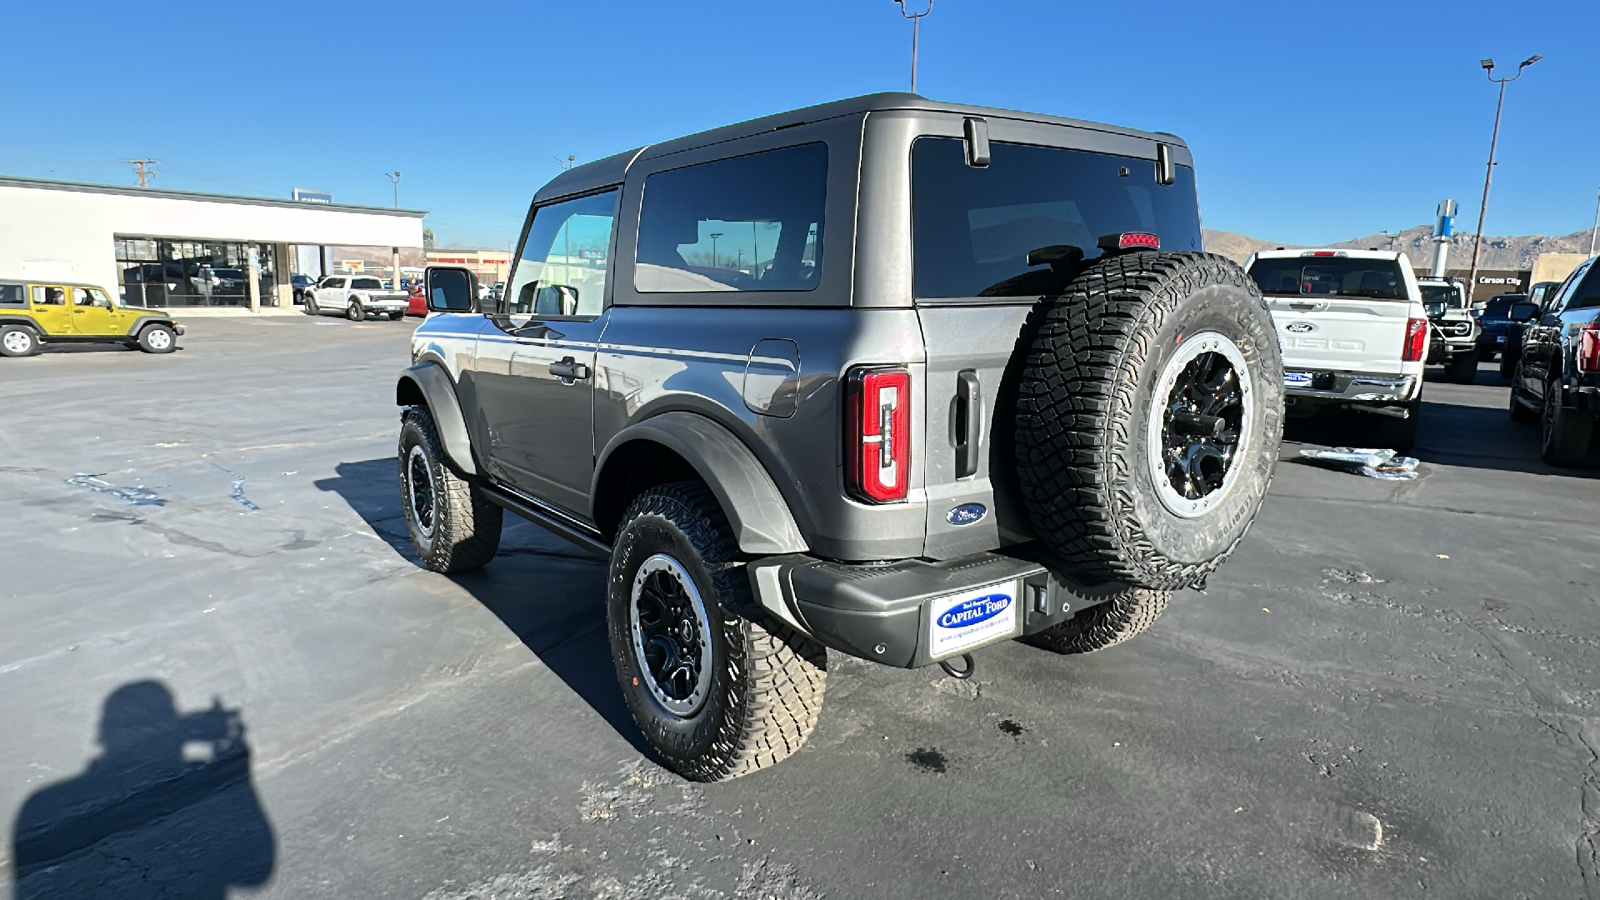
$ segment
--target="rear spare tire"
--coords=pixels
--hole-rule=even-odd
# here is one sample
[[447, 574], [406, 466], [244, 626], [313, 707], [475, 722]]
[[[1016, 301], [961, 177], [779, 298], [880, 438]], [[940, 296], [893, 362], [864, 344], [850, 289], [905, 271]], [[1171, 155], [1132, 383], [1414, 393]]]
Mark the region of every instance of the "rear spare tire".
[[1245, 534], [1263, 502], [1277, 456], [1283, 421], [1283, 370], [1278, 341], [1263, 299], [1253, 281], [1233, 262], [1213, 254], [1141, 252], [1094, 261], [1058, 297], [1048, 300], [1033, 314], [1036, 327], [1018, 385], [1016, 440], [1019, 481], [1027, 510], [1041, 539], [1075, 572], [1155, 590], [1173, 590], [1193, 585], [1219, 566]]

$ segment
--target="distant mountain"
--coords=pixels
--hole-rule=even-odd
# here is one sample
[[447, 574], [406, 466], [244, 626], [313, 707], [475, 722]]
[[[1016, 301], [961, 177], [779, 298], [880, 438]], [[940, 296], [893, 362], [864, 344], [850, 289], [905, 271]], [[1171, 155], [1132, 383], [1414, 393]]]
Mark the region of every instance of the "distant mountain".
[[[1479, 262], [1480, 269], [1514, 270], [1530, 270], [1539, 256], [1546, 253], [1588, 253], [1590, 232], [1583, 230], [1566, 235], [1553, 237], [1541, 235], [1503, 237], [1485, 236]], [[1415, 267], [1427, 267], [1433, 258], [1432, 225], [1419, 225], [1392, 235], [1377, 234], [1327, 245], [1334, 248], [1355, 249], [1392, 249], [1405, 252]], [[1206, 229], [1203, 233], [1204, 247], [1241, 263], [1253, 252], [1280, 247], [1293, 249], [1301, 246], [1263, 240], [1236, 233]], [[1458, 233], [1452, 237], [1449, 264], [1452, 269], [1466, 267], [1470, 264], [1473, 238], [1471, 233]]]

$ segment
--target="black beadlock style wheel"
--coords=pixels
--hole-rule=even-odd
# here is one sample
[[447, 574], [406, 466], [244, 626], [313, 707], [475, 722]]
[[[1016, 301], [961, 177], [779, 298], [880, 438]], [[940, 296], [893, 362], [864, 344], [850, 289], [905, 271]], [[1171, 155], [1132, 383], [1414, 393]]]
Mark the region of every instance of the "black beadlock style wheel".
[[648, 489], [630, 504], [613, 546], [607, 597], [608, 632], [618, 680], [625, 702], [649, 745], [666, 765], [692, 781], [721, 781], [754, 772], [787, 758], [802, 746], [816, 724], [826, 685], [826, 651], [820, 644], [777, 621], [746, 618], [755, 605], [730, 527], [709, 489], [697, 482], [681, 482]]
[[404, 412], [398, 450], [398, 480], [407, 528], [424, 568], [446, 574], [476, 569], [490, 562], [498, 551], [503, 521], [503, 510], [448, 467], [434, 421], [426, 409], [417, 406]]
[[1031, 339], [1019, 382], [1016, 419], [1017, 465], [1024, 501], [1038, 535], [1070, 568], [1086, 576], [1163, 592], [1193, 585], [1222, 563], [1244, 536], [1261, 505], [1276, 461], [1283, 420], [1282, 362], [1272, 321], [1257, 286], [1235, 263], [1214, 254], [1138, 252], [1089, 263], [1060, 296], [1043, 301], [1030, 318]]

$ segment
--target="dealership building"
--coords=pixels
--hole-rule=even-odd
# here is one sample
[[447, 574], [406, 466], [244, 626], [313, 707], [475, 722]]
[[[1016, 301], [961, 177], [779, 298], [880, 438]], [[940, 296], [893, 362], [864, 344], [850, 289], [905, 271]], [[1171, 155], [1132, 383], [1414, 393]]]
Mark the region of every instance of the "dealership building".
[[298, 247], [380, 247], [398, 268], [400, 251], [421, 251], [424, 211], [392, 209], [0, 176], [0, 279], [88, 283], [115, 290], [127, 306], [181, 308], [187, 314], [292, 311], [291, 275]]

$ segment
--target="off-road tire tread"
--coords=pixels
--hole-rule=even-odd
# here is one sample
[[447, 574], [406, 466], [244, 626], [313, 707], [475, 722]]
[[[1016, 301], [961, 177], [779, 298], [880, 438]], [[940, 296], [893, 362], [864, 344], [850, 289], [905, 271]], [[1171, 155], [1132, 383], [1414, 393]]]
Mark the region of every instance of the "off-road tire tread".
[[1022, 642], [1061, 654], [1078, 654], [1092, 652], [1119, 644], [1145, 631], [1166, 610], [1171, 593], [1129, 586], [1125, 591], [1110, 600], [1084, 610], [1066, 621], [1022, 638]]
[[345, 313], [347, 319], [354, 322], [361, 322], [365, 321], [367, 317], [367, 313], [364, 307], [359, 300], [347, 301]]
[[[1132, 358], [1148, 359], [1152, 336], [1195, 287], [1196, 276], [1210, 271], [1259, 298], [1259, 288], [1238, 266], [1221, 255], [1198, 252], [1138, 253], [1097, 260], [1080, 274], [1057, 301], [1038, 305], [1030, 317], [1037, 328], [1020, 384], [1016, 419], [1018, 467], [1025, 504], [1038, 531], [1073, 570], [1108, 580], [1172, 589], [1193, 585], [1218, 568], [1248, 532], [1248, 525], [1223, 552], [1206, 563], [1186, 564], [1160, 558], [1131, 515], [1134, 499], [1123, 487], [1132, 481], [1124, 452], [1143, 422], [1133, 422], [1125, 412], [1136, 407], [1137, 374]], [[1263, 450], [1276, 456], [1283, 418], [1277, 417], [1279, 433], [1266, 435]], [[1108, 457], [1116, 463], [1110, 478], [1103, 477]], [[1267, 465], [1268, 484], [1276, 466]]]
[[[406, 488], [408, 447], [404, 437], [407, 424], [416, 427], [435, 470], [434, 533], [426, 548], [413, 536], [422, 563], [427, 569], [444, 574], [458, 573], [482, 567], [492, 561], [498, 551], [502, 533], [503, 510], [472, 485], [450, 469], [432, 415], [423, 407], [411, 407], [403, 413], [398, 459], [398, 475], [403, 506], [409, 502]], [[412, 528], [410, 509], [404, 509], [408, 530]]]
[[711, 580], [722, 618], [727, 664], [728, 714], [719, 722], [709, 750], [696, 759], [676, 762], [681, 775], [705, 783], [729, 780], [776, 764], [799, 750], [815, 727], [822, 707], [826, 683], [826, 650], [821, 644], [772, 618], [757, 622], [737, 612], [753, 610], [748, 579], [731, 527], [711, 491], [704, 484], [690, 481], [654, 487], [635, 498], [623, 516], [624, 527], [640, 516], [656, 515], [668, 520], [685, 535]]

